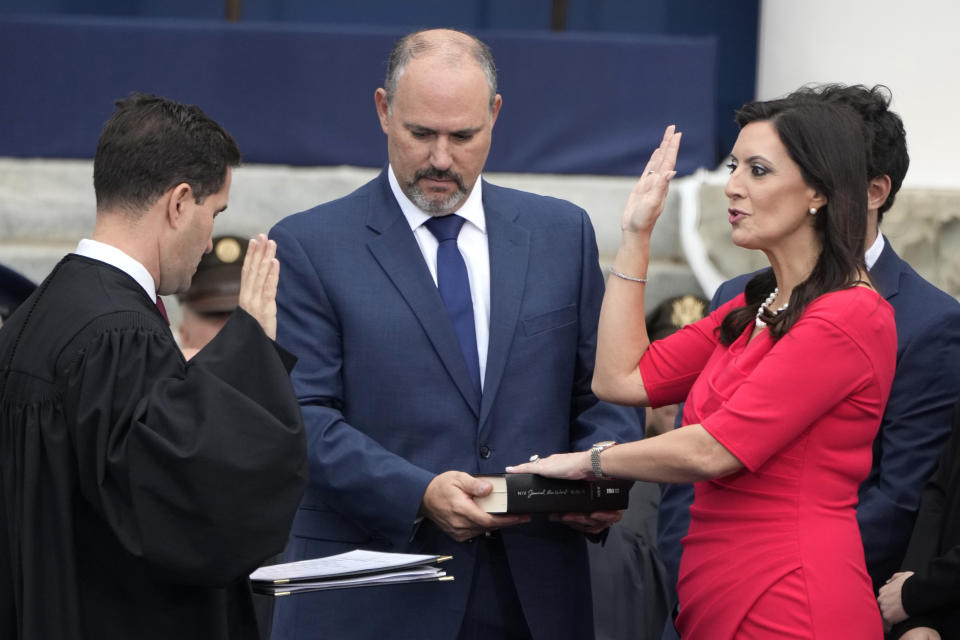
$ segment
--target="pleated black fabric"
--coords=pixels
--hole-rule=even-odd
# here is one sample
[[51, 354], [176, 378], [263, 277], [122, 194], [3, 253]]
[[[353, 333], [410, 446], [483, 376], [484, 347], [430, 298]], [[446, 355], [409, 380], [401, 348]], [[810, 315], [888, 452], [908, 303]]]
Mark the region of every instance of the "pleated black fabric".
[[187, 364], [157, 308], [131, 277], [106, 264], [71, 254], [62, 260], [51, 275], [0, 331], [0, 627], [1, 638], [50, 639], [257, 638], [257, 631], [247, 574], [265, 559], [282, 550], [306, 480], [305, 444], [299, 408], [287, 376], [294, 359], [269, 339], [251, 316], [237, 309], [219, 336]]

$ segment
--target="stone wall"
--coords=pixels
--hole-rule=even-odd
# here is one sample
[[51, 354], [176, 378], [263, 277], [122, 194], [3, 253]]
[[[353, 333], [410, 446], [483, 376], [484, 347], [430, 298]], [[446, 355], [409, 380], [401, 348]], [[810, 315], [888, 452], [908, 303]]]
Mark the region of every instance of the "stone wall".
[[[0, 158], [0, 261], [39, 283], [63, 254], [72, 250], [79, 239], [91, 235], [95, 213], [91, 162], [74, 160], [29, 160]], [[736, 248], [730, 243], [724, 192], [725, 170], [699, 173], [675, 180], [663, 215], [655, 231], [648, 285], [648, 309], [667, 297], [687, 292], [709, 296], [722, 279], [767, 265], [763, 253]], [[376, 175], [378, 170], [349, 167], [304, 168], [270, 165], [248, 165], [235, 170], [228, 211], [219, 217], [214, 232], [248, 236], [268, 229], [283, 216], [347, 194]], [[960, 292], [960, 192], [905, 189], [885, 217], [881, 228], [899, 253], [924, 276], [956, 297]], [[619, 244], [619, 218], [634, 179], [618, 177], [516, 174], [484, 174], [493, 183], [570, 200], [588, 210], [596, 231], [602, 266], [608, 267]], [[175, 302], [169, 301], [174, 322], [178, 316]]]
[[[91, 234], [95, 215], [95, 201], [92, 183], [92, 162], [76, 160], [29, 160], [0, 158], [0, 262], [39, 282], [64, 254], [74, 249], [78, 240]], [[376, 175], [379, 170], [348, 167], [303, 168], [271, 165], [245, 165], [234, 172], [228, 210], [218, 217], [214, 232], [249, 236], [268, 229], [284, 216], [347, 194]], [[602, 265], [608, 266], [619, 244], [619, 219], [628, 194], [634, 183], [633, 178], [490, 173], [484, 177], [493, 183], [570, 200], [588, 210], [596, 230]], [[648, 291], [651, 305], [666, 297], [686, 292], [700, 293], [700, 287], [683, 258], [678, 237], [677, 197], [672, 193], [667, 209], [655, 233]], [[178, 316], [176, 304], [168, 300], [173, 322]]]

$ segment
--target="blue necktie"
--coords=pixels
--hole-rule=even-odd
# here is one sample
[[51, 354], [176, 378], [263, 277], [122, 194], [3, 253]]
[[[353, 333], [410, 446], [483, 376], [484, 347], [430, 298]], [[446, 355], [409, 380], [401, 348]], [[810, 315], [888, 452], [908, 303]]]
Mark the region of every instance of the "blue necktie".
[[463, 257], [457, 245], [457, 237], [465, 220], [454, 214], [433, 217], [424, 224], [439, 242], [437, 254], [437, 282], [440, 295], [446, 307], [469, 372], [476, 389], [480, 392], [480, 375], [473, 307], [467, 270]]

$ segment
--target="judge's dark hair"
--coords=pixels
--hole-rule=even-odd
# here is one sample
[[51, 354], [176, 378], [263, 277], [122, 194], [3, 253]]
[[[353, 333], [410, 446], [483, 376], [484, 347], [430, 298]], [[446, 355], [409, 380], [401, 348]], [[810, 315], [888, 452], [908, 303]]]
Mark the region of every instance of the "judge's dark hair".
[[[808, 304], [823, 294], [856, 285], [858, 271], [865, 273], [864, 252], [866, 229], [866, 179], [870, 136], [861, 118], [847, 106], [820, 101], [775, 101], [746, 103], [737, 113], [736, 121], [741, 128], [753, 122], [768, 121], [774, 126], [789, 156], [798, 166], [805, 183], [826, 198], [827, 203], [815, 214], [814, 227], [821, 246], [820, 254], [808, 278], [793, 289], [788, 308], [767, 323], [773, 340], [783, 337], [800, 317]], [[745, 290], [747, 304], [728, 313], [721, 324], [720, 341], [727, 345], [733, 343], [754, 320], [760, 303], [777, 286], [772, 269], [766, 269], [750, 280]]]
[[872, 136], [867, 173], [868, 180], [885, 175], [890, 177], [891, 187], [887, 200], [878, 208], [878, 219], [882, 222], [882, 216], [892, 206], [909, 167], [909, 157], [906, 141], [906, 136], [902, 120], [896, 112], [890, 110], [891, 93], [885, 85], [876, 85], [871, 88], [861, 85], [826, 84], [804, 87], [790, 94], [786, 99], [816, 99], [835, 104], [845, 105], [856, 111], [864, 122]]
[[98, 210], [122, 209], [135, 216], [142, 213], [165, 192], [180, 183], [189, 183], [196, 203], [201, 203], [205, 197], [222, 190], [228, 168], [240, 164], [241, 154], [233, 138], [197, 106], [181, 104], [170, 99], [142, 93], [133, 94], [116, 102], [116, 110], [105, 125], [100, 137], [94, 161], [94, 185]]

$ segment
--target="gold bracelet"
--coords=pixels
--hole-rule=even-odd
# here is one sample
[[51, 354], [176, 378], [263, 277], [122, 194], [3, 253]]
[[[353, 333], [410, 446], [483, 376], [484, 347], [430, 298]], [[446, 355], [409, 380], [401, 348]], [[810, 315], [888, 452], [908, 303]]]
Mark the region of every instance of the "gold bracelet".
[[648, 278], [641, 278], [629, 276], [615, 270], [611, 268], [610, 270], [611, 274], [620, 278], [631, 282], [644, 283], [644, 284], [648, 282]]

